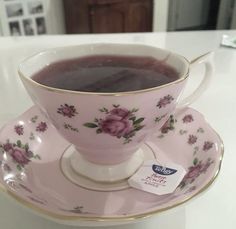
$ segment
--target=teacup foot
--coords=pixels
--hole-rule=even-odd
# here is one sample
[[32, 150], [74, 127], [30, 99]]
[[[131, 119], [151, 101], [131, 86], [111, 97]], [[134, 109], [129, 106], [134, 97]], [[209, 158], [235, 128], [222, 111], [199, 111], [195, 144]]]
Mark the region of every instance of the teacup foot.
[[88, 189], [104, 191], [109, 191], [120, 190], [125, 189], [129, 187], [127, 180], [129, 177], [133, 175], [142, 164], [144, 160], [150, 160], [155, 157], [151, 149], [145, 145], [138, 150], [134, 154], [129, 160], [124, 162], [117, 165], [100, 165], [92, 163], [86, 160], [77, 152], [73, 146], [70, 146], [64, 153], [61, 159], [61, 168], [64, 175], [72, 182], [78, 185]]

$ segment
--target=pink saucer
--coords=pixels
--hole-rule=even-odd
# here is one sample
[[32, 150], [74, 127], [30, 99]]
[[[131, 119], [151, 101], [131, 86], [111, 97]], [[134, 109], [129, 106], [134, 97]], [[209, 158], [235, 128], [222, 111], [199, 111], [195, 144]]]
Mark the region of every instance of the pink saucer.
[[155, 153], [158, 160], [162, 161], [167, 159], [182, 165], [188, 172], [184, 179], [174, 193], [160, 196], [129, 188], [117, 191], [96, 191], [83, 188], [70, 182], [62, 173], [60, 167], [60, 159], [64, 152], [69, 146], [68, 142], [63, 139], [40, 112], [37, 107], [33, 106], [15, 120], [3, 127], [0, 133], [0, 187], [22, 204], [33, 210], [41, 215], [56, 221], [69, 224], [80, 225], [80, 222], [99, 221], [108, 222], [128, 222], [139, 218], [143, 218], [177, 206], [189, 200], [203, 191], [211, 185], [219, 172], [223, 154], [223, 144], [219, 136], [209, 125], [201, 114], [193, 109], [189, 108], [177, 116], [172, 116], [162, 129], [146, 144], [144, 148]]

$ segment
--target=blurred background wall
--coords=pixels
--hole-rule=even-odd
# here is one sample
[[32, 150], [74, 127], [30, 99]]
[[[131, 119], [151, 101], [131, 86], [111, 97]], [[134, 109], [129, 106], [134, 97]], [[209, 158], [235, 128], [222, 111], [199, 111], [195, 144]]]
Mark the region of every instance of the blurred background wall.
[[85, 33], [109, 33], [132, 32], [174, 31], [193, 30], [236, 29], [236, 7], [235, 0], [0, 0], [0, 35], [5, 36], [32, 35], [55, 34], [62, 34], [66, 33], [70, 34]]

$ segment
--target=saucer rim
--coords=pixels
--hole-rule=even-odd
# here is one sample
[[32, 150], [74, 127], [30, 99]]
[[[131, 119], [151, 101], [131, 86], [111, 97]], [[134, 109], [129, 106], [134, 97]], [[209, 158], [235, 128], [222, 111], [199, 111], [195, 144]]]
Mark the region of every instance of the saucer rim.
[[[219, 140], [220, 157], [219, 159], [218, 168], [213, 177], [209, 181], [208, 183], [203, 186], [200, 190], [193, 195], [188, 197], [177, 203], [157, 210], [153, 210], [145, 213], [141, 213], [125, 216], [124, 215], [120, 216], [110, 216], [112, 217], [104, 216], [91, 216], [75, 215], [71, 216], [59, 214], [42, 208], [29, 201], [22, 198], [17, 195], [12, 191], [8, 189], [0, 182], [0, 191], [10, 197], [17, 201], [18, 204], [22, 205], [28, 209], [45, 217], [54, 220], [59, 220], [74, 221], [76, 220], [86, 222], [84, 221], [99, 222], [110, 222], [114, 221], [119, 222], [129, 222], [140, 219], [145, 219], [157, 214], [185, 204], [186, 202], [195, 198], [206, 191], [215, 181], [218, 176], [220, 172], [224, 155], [224, 149], [225, 149], [223, 141], [219, 134], [213, 129], [209, 123], [201, 113], [193, 108], [189, 107], [186, 109], [190, 109], [202, 116], [203, 119], [210, 129], [215, 133]], [[19, 118], [18, 116], [14, 119], [3, 125], [0, 130], [1, 132], [9, 123], [13, 122]], [[21, 116], [28, 112], [30, 110], [37, 106], [33, 105], [28, 109], [20, 115]]]

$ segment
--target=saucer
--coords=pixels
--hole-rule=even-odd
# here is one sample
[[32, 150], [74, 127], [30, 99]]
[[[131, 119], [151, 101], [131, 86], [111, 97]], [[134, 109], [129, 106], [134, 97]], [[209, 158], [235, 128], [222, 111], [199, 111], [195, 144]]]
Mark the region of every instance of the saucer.
[[35, 105], [23, 114], [2, 128], [0, 132], [0, 187], [5, 193], [36, 213], [56, 222], [73, 225], [97, 225], [101, 224], [106, 225], [122, 224], [135, 221], [175, 207], [186, 202], [204, 191], [212, 184], [219, 172], [223, 155], [223, 144], [218, 134], [208, 124], [200, 113], [191, 108], [186, 109], [177, 115], [172, 115], [162, 128], [144, 144], [143, 150], [154, 154], [159, 162], [163, 163], [170, 161], [181, 165], [186, 169], [187, 173], [181, 183], [173, 193], [159, 196], [128, 187], [122, 190], [102, 191], [88, 189], [72, 182], [62, 173], [60, 160], [62, 156], [70, 144], [59, 135], [56, 130], [41, 113]]

